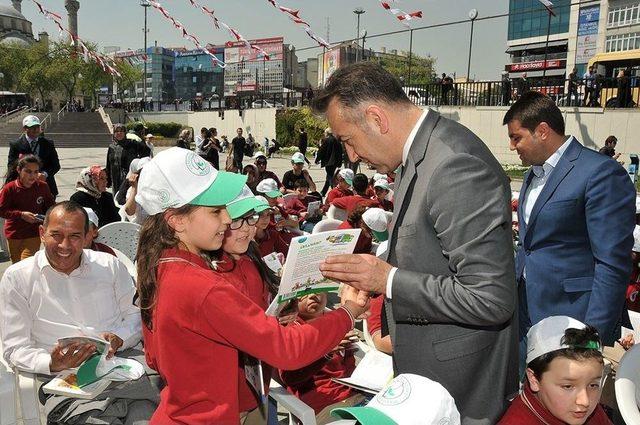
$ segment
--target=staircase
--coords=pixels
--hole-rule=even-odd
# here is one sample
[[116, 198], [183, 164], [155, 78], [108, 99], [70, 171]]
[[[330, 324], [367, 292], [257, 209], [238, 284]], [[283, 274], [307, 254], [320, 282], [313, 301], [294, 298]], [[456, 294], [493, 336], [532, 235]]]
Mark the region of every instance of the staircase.
[[[52, 114], [53, 121], [44, 131], [45, 137], [54, 141], [56, 148], [88, 148], [107, 147], [112, 140], [111, 135], [98, 112], [69, 112], [60, 118], [60, 121], [56, 121], [56, 114]], [[6, 146], [12, 141], [17, 139], [23, 131], [20, 127], [21, 123], [13, 122], [11, 126], [6, 126], [0, 127], [0, 142]], [[37, 114], [41, 119], [47, 114]]]

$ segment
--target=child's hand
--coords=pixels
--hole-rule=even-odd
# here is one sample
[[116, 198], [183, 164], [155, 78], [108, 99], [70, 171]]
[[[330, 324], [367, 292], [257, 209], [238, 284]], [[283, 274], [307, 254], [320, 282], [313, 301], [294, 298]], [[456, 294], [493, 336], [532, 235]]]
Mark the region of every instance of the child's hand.
[[618, 342], [625, 350], [629, 350], [635, 343], [634, 339], [633, 334], [629, 334], [619, 340]]

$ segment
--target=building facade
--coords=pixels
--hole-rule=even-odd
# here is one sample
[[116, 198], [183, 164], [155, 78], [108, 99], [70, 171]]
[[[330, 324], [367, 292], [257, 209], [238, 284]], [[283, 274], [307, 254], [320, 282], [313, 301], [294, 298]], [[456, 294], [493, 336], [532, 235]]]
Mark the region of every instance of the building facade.
[[365, 50], [362, 46], [352, 42], [346, 42], [337, 45], [325, 51], [317, 56], [317, 69], [318, 87], [323, 87], [333, 72], [340, 68], [359, 61], [368, 60], [376, 55], [372, 50]]
[[[224, 94], [224, 70], [222, 66], [215, 65], [211, 56], [202, 50], [191, 50], [176, 52], [175, 63], [175, 86], [176, 98], [186, 100], [207, 100], [213, 98], [221, 98]], [[217, 57], [221, 64], [224, 60], [224, 47], [207, 46], [207, 49]]]
[[172, 102], [176, 99], [175, 80], [175, 59], [176, 53], [172, 50], [157, 46], [148, 47], [145, 55], [144, 49], [121, 51], [114, 53], [114, 57], [119, 60], [126, 60], [132, 65], [144, 72], [145, 61], [147, 69], [146, 80], [146, 89], [147, 93], [143, 95], [144, 87], [144, 82], [141, 80], [135, 83], [133, 88], [119, 88], [114, 85], [113, 92], [116, 99], [126, 102], [138, 102], [144, 99], [147, 102], [156, 102], [167, 103]]
[[21, 13], [20, 1], [14, 1], [11, 5], [6, 1], [0, 0], [0, 43], [15, 44], [26, 46], [31, 44], [35, 41], [33, 35], [31, 22]]

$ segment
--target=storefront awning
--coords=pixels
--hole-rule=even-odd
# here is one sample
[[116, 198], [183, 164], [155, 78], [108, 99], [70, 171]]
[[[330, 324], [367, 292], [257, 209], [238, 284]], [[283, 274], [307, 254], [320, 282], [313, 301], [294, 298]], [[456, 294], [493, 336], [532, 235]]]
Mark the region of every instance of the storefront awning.
[[612, 61], [627, 60], [640, 59], [640, 49], [618, 52], [600, 53], [595, 55], [589, 60], [588, 65], [589, 67], [596, 63], [608, 62]]
[[[547, 42], [536, 43], [523, 45], [513, 46], [509, 47], [506, 51], [506, 53], [509, 53], [522, 51], [540, 49], [545, 48]], [[556, 40], [554, 41], [549, 41], [548, 47], [556, 47], [561, 46], [568, 45], [568, 40]]]

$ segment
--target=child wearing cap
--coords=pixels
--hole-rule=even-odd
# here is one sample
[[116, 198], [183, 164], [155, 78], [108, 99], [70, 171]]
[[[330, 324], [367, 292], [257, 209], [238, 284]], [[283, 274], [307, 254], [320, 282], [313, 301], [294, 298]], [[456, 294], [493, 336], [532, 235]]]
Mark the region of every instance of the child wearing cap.
[[348, 216], [358, 205], [363, 205], [371, 207], [378, 207], [379, 203], [376, 201], [371, 199], [366, 194], [368, 183], [368, 178], [363, 174], [359, 173], [354, 176], [353, 181], [353, 190], [355, 191], [355, 195], [342, 197], [334, 200], [331, 204], [340, 209], [346, 210]]
[[114, 252], [112, 248], [107, 245], [94, 241], [99, 235], [99, 220], [97, 214], [90, 208], [84, 207], [88, 217], [89, 221], [89, 230], [86, 235], [84, 248], [99, 252], [104, 252], [117, 257], [116, 253]]
[[39, 179], [41, 164], [40, 159], [34, 155], [24, 155], [18, 159], [15, 170], [10, 170], [17, 173], [17, 177], [5, 184], [0, 193], [0, 217], [5, 218], [4, 227], [5, 236], [7, 239], [9, 252], [12, 264], [35, 254], [40, 248], [41, 240], [39, 234], [39, 227], [46, 212], [55, 202], [47, 183]]
[[[274, 210], [274, 214], [271, 217], [271, 226], [275, 227], [280, 231], [286, 228], [298, 229], [299, 225], [298, 221], [290, 219], [286, 210], [285, 206], [281, 204], [282, 196], [277, 183], [274, 179], [265, 179], [256, 185], [256, 192], [266, 198], [269, 205]], [[292, 237], [284, 237], [288, 244]]]
[[393, 202], [388, 199], [387, 198], [390, 192], [390, 187], [388, 182], [384, 179], [380, 179], [375, 182], [373, 187], [375, 195], [370, 199], [377, 201], [382, 209], [386, 211], [393, 211]]
[[160, 373], [166, 385], [161, 392], [159, 406], [151, 420], [151, 424], [238, 424], [240, 420], [238, 392], [239, 372], [239, 353], [243, 352], [279, 368], [295, 369], [310, 363], [335, 347], [353, 326], [355, 320], [365, 309], [349, 298], [343, 306], [308, 325], [294, 328], [282, 327], [275, 318], [265, 316], [263, 310], [240, 291], [222, 273], [216, 273], [209, 253], [219, 249], [231, 220], [225, 206], [241, 193], [246, 177], [241, 175], [216, 171], [203, 159], [194, 153], [178, 148], [170, 148], [156, 155], [141, 174], [136, 201], [150, 214], [141, 230], [138, 250], [137, 287], [142, 317], [146, 359], [149, 365]]
[[567, 316], [553, 316], [544, 319], [530, 328], [527, 337], [527, 359], [526, 380], [520, 394], [512, 402], [508, 410], [498, 424], [503, 425], [535, 425], [539, 424], [556, 425], [610, 425], [611, 423], [599, 403], [602, 388], [604, 367], [601, 341], [596, 329]]
[[284, 194], [295, 192], [295, 183], [299, 180], [305, 180], [308, 184], [309, 190], [312, 192], [316, 192], [316, 186], [308, 172], [304, 167], [305, 158], [303, 154], [299, 152], [295, 152], [291, 158], [292, 170], [287, 171], [284, 175], [282, 180], [283, 190]]
[[289, 200], [285, 206], [288, 215], [294, 215], [298, 217], [300, 225], [300, 229], [307, 232], [311, 232], [316, 223], [320, 221], [322, 217], [320, 208], [318, 214], [313, 217], [308, 217], [308, 207], [311, 202], [318, 201], [320, 200], [313, 196], [309, 196], [309, 187], [306, 180], [297, 180], [295, 183], [295, 192], [297, 196]]
[[257, 167], [258, 171], [257, 181], [260, 182], [266, 179], [273, 179], [277, 184], [280, 188], [282, 185], [279, 179], [276, 174], [271, 171], [267, 170], [267, 162], [268, 164], [267, 158], [264, 153], [258, 152], [255, 156], [255, 166]]
[[347, 196], [353, 196], [354, 192], [350, 189], [353, 183], [354, 174], [351, 169], [341, 169], [336, 175], [336, 186], [330, 190], [327, 194], [325, 201], [325, 211], [328, 210], [330, 204], [336, 199], [341, 198]]
[[363, 215], [367, 209], [367, 206], [363, 205], [358, 205], [349, 215], [347, 219], [338, 226], [338, 229], [361, 229], [361, 232], [354, 249], [354, 254], [370, 254], [372, 250], [372, 244], [373, 242], [371, 234], [371, 230], [366, 224], [363, 219]]
[[[258, 213], [258, 220], [256, 224], [256, 232], [254, 239], [258, 245], [259, 250], [262, 257], [266, 256], [274, 252], [282, 254], [283, 258], [286, 259], [290, 243], [293, 235], [284, 233], [277, 230], [276, 226], [272, 225], [271, 221], [275, 211], [273, 207], [270, 207]], [[269, 206], [267, 199], [261, 196], [256, 196], [263, 202]]]
[[[336, 378], [345, 378], [351, 376], [355, 368], [354, 341], [358, 340], [355, 332], [349, 332], [338, 345], [332, 351], [304, 368], [288, 371], [280, 370], [280, 378], [287, 389], [306, 404], [313, 408], [316, 415], [316, 423], [320, 425], [333, 422], [329, 412], [334, 408], [354, 406], [364, 401], [364, 396], [354, 391], [350, 388], [332, 380]], [[298, 302], [298, 315], [296, 319], [289, 327], [296, 327], [313, 321], [325, 314], [327, 302], [327, 293], [315, 293], [301, 297]]]

